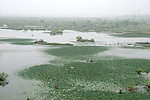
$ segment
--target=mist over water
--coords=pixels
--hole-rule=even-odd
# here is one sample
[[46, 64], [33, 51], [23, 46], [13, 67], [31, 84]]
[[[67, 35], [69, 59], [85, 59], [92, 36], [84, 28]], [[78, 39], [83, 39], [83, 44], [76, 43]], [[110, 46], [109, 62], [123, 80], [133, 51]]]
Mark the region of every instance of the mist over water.
[[63, 17], [61, 16], [67, 17], [98, 17], [113, 16], [132, 15], [137, 15], [150, 14], [150, 0], [0, 0], [0, 15], [3, 16], [42, 16]]

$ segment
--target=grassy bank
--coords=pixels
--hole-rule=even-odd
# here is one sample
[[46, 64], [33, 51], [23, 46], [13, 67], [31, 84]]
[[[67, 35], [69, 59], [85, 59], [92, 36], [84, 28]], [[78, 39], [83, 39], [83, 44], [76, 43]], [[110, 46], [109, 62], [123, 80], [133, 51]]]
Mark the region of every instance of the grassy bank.
[[[52, 60], [51, 64], [45, 64], [31, 67], [22, 71], [18, 74], [24, 78], [29, 79], [39, 80], [43, 82], [44, 83], [43, 87], [48, 87], [48, 89], [42, 93], [40, 94], [47, 100], [55, 99], [57, 100], [61, 99], [62, 100], [113, 100], [147, 100], [150, 98], [150, 94], [149, 92], [143, 93], [139, 92], [131, 93], [128, 92], [121, 94], [118, 93], [120, 89], [121, 89], [132, 84], [135, 86], [138, 85], [142, 85], [144, 82], [144, 78], [140, 75], [137, 74], [136, 71], [139, 67], [145, 70], [150, 71], [150, 70], [149, 66], [150, 62], [149, 60], [139, 59], [119, 59], [114, 57], [114, 59], [102, 59], [104, 58], [100, 56], [98, 57], [93, 56], [99, 52], [103, 52], [109, 48], [103, 47], [65, 47], [61, 48], [54, 49], [48, 50], [46, 50], [46, 53], [59, 57], [55, 61], [55, 62], [59, 62], [63, 64], [64, 65], [59, 66], [54, 64]], [[89, 62], [88, 59], [93, 59], [93, 62]]]

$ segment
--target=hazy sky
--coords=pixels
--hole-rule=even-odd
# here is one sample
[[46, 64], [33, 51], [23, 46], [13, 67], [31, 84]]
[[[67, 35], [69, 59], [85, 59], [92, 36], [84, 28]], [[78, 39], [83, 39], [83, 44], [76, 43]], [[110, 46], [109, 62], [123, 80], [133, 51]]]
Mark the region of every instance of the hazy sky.
[[88, 17], [115, 16], [139, 14], [150, 14], [150, 0], [0, 0], [0, 15], [7, 16], [13, 16], [11, 15], [20, 16], [64, 16], [83, 17]]

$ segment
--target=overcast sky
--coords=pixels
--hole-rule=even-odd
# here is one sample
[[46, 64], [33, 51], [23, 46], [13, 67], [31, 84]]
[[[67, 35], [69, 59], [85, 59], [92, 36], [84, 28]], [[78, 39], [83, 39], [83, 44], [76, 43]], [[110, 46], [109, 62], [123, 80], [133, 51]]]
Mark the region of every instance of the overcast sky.
[[150, 14], [150, 0], [0, 0], [0, 15], [7, 16], [51, 16], [55, 17], [58, 16], [85, 17], [94, 17], [113, 16], [131, 15], [144, 14]]

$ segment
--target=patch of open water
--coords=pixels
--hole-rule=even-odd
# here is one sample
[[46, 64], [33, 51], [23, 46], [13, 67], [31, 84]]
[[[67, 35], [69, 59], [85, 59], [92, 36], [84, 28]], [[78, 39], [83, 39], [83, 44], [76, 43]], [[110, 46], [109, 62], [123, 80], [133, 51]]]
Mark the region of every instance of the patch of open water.
[[48, 63], [51, 59], [52, 60], [56, 58], [53, 56], [47, 55], [41, 52], [41, 50], [43, 50], [47, 47], [35, 46], [28, 46], [5, 44], [7, 43], [3, 44], [0, 44], [0, 72], [6, 72], [9, 76], [8, 78], [9, 84], [4, 87], [0, 87], [0, 99], [3, 100], [26, 100], [27, 96], [28, 98], [34, 90], [35, 87], [32, 85], [36, 84], [35, 85], [39, 83], [39, 82], [31, 80], [25, 80], [16, 75], [17, 71], [21, 70], [28, 67], [36, 65]]

